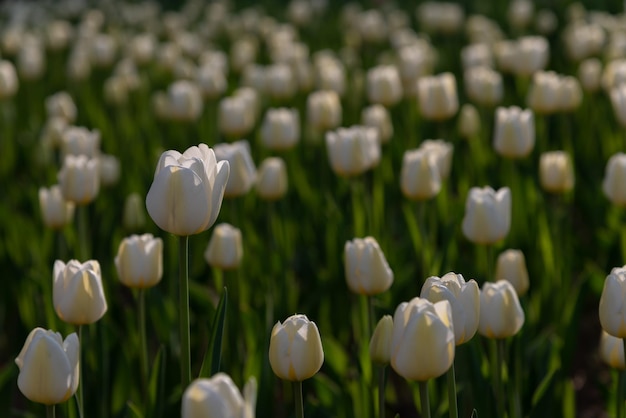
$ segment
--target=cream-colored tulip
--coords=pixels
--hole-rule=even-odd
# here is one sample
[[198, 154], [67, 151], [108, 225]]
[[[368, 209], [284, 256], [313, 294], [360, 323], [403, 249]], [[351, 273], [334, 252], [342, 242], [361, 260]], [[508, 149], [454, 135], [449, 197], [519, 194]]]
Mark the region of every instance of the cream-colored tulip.
[[477, 330], [480, 316], [480, 291], [477, 283], [473, 280], [466, 282], [463, 275], [450, 272], [440, 278], [436, 276], [432, 276], [427, 279], [421, 289], [420, 297], [427, 299], [433, 303], [445, 300], [449, 301], [452, 311], [453, 325], [456, 345], [462, 344], [468, 341], [473, 337]]
[[284, 100], [291, 99], [297, 90], [297, 81], [291, 67], [285, 63], [278, 63], [270, 66], [266, 69], [265, 79], [266, 77], [266, 90], [270, 97], [279, 100]]
[[460, 136], [466, 139], [471, 139], [478, 135], [479, 131], [480, 133], [481, 125], [480, 116], [476, 107], [470, 104], [464, 104], [461, 108], [459, 115], [458, 124], [458, 131]]
[[51, 405], [65, 402], [76, 392], [79, 382], [79, 375], [80, 343], [75, 332], [63, 339], [60, 333], [35, 327], [29, 334], [15, 362], [20, 370], [18, 377], [18, 388], [30, 401]]
[[615, 206], [626, 206], [626, 154], [621, 152], [613, 155], [609, 160], [606, 167], [605, 176], [603, 180], [602, 188], [605, 195]]
[[626, 366], [624, 358], [624, 348], [623, 339], [615, 337], [603, 330], [602, 329], [599, 351], [600, 357], [604, 363], [615, 369], [622, 370], [626, 370]]
[[207, 64], [199, 66], [195, 71], [194, 76], [194, 80], [201, 92], [204, 99], [216, 99], [227, 91], [228, 84], [226, 77], [222, 70], [212, 65], [205, 65]]
[[330, 90], [312, 92], [307, 99], [307, 124], [316, 131], [321, 132], [338, 127], [341, 123], [342, 117], [342, 109], [338, 94], [334, 91]]
[[456, 79], [452, 73], [447, 72], [436, 76], [427, 76], [423, 77], [418, 80], [418, 94], [419, 106], [422, 114], [425, 119], [434, 120], [445, 120], [455, 115], [459, 107], [456, 83]]
[[434, 161], [442, 180], [447, 179], [450, 175], [452, 163], [452, 159], [454, 148], [452, 144], [441, 139], [426, 139], [420, 144], [419, 148], [427, 153], [429, 157]]
[[462, 230], [466, 238], [475, 243], [480, 244], [492, 244], [504, 238], [509, 232], [511, 220], [511, 193], [508, 187], [501, 188], [497, 192], [488, 186], [484, 188], [474, 187], [470, 189], [466, 202], [465, 213], [462, 223]]
[[324, 358], [324, 353], [318, 328], [315, 323], [309, 320], [306, 315], [298, 314], [289, 317], [282, 324], [279, 320], [274, 326], [272, 330], [269, 349], [269, 359], [272, 370], [281, 379], [292, 381], [302, 381], [314, 376], [322, 366]]
[[260, 132], [260, 136], [262, 144], [269, 149], [274, 150], [285, 150], [293, 148], [298, 142], [300, 138], [300, 117], [297, 109], [279, 108], [267, 109], [263, 120]]
[[251, 155], [250, 146], [248, 140], [242, 140], [231, 143], [224, 143], [216, 144], [214, 148], [215, 154], [217, 161], [228, 161], [230, 168], [230, 173], [224, 194], [225, 197], [229, 198], [241, 196], [247, 193], [255, 183], [257, 174], [255, 165]]
[[574, 186], [574, 168], [569, 154], [563, 151], [552, 151], [541, 154], [539, 170], [541, 187], [545, 190], [552, 193], [563, 193], [571, 190]]
[[243, 397], [231, 378], [227, 374], [220, 372], [210, 378], [199, 378], [195, 380], [188, 386], [183, 394], [181, 418], [254, 418], [255, 414], [257, 391], [256, 379], [252, 376], [245, 385]]
[[496, 264], [495, 275], [496, 281], [505, 280], [509, 281], [513, 286], [519, 296], [523, 296], [528, 291], [529, 285], [529, 276], [524, 255], [521, 250], [510, 249], [499, 254]]
[[399, 305], [394, 314], [391, 348], [391, 365], [398, 374], [409, 380], [423, 381], [441, 376], [450, 368], [454, 360], [455, 352], [455, 339], [451, 307], [449, 302], [445, 300], [433, 304], [426, 299], [416, 297], [409, 302], [404, 302]]
[[284, 160], [279, 157], [269, 157], [262, 162], [258, 171], [256, 186], [256, 191], [258, 196], [266, 200], [277, 200], [283, 197], [287, 192], [288, 187], [287, 168]]
[[201, 93], [198, 85], [188, 80], [177, 80], [168, 87], [167, 93], [169, 118], [179, 121], [194, 121], [198, 119], [202, 113], [203, 107], [203, 103]]
[[205, 259], [210, 266], [224, 270], [236, 269], [240, 265], [243, 254], [243, 247], [241, 230], [227, 223], [221, 223], [215, 227], [204, 255]]
[[7, 99], [15, 96], [17, 92], [19, 87], [19, 83], [16, 71], [14, 66], [11, 61], [4, 60], [0, 60], [0, 99]]
[[401, 172], [401, 189], [404, 196], [412, 200], [425, 200], [430, 199], [437, 195], [441, 189], [442, 183], [440, 172], [434, 159], [430, 155], [426, 150], [418, 148], [413, 150], [408, 150], [404, 153]]
[[385, 365], [389, 363], [391, 358], [391, 345], [393, 330], [393, 319], [391, 315], [384, 315], [379, 321], [374, 330], [369, 347], [370, 357], [374, 363]]
[[389, 111], [381, 104], [374, 104], [363, 109], [361, 113], [361, 124], [373, 127], [378, 130], [380, 142], [384, 144], [389, 142], [393, 136], [394, 130], [393, 125]]
[[99, 169], [100, 182], [102, 186], [111, 186], [117, 183], [120, 177], [120, 173], [121, 169], [119, 160], [116, 156], [108, 154], [100, 154], [97, 156]]
[[379, 164], [381, 156], [381, 146], [378, 137], [378, 132], [375, 128], [358, 125], [347, 128], [341, 128], [326, 133], [326, 145], [331, 167], [336, 174], [346, 177], [355, 176], [363, 173], [368, 170], [373, 168]]
[[205, 231], [213, 225], [219, 213], [230, 169], [227, 161], [217, 161], [213, 150], [204, 144], [188, 148], [182, 155], [179, 151], [170, 150], [163, 153], [160, 158], [156, 168], [153, 182], [146, 197], [146, 205], [149, 215], [160, 228], [175, 235], [184, 236], [196, 234]]
[[39, 201], [43, 220], [45, 225], [54, 229], [59, 229], [70, 223], [73, 218], [75, 206], [74, 203], [65, 199], [62, 193], [59, 185], [55, 185], [48, 189], [44, 188], [39, 188]]
[[84, 155], [75, 156], [73, 155], [66, 155], [62, 168], [58, 175], [59, 182], [63, 195], [66, 200], [71, 201], [78, 205], [82, 205], [87, 204], [94, 200], [98, 193], [100, 188], [99, 164], [96, 158], [91, 159]]
[[49, 96], [45, 101], [45, 107], [48, 118], [53, 117], [61, 117], [71, 124], [76, 120], [77, 114], [77, 108], [71, 96], [66, 91], [62, 91]]
[[601, 87], [602, 69], [602, 62], [597, 58], [588, 58], [580, 63], [578, 70], [578, 76], [583, 90], [590, 93], [598, 91]]
[[131, 193], [126, 198], [124, 206], [122, 222], [125, 228], [130, 231], [136, 231], [143, 228], [145, 221], [145, 207], [144, 200], [140, 194], [136, 193]]
[[377, 241], [372, 237], [356, 238], [351, 241], [347, 241], [344, 247], [345, 265], [345, 273], [348, 286], [352, 292], [359, 294], [372, 295], [381, 293], [389, 289], [393, 282], [393, 272], [390, 268], [384, 255]]
[[599, 317], [602, 328], [608, 333], [613, 336], [621, 339], [626, 338], [626, 266], [613, 268], [610, 273], [606, 278], [600, 300], [599, 307]]
[[224, 97], [219, 103], [218, 116], [218, 124], [221, 132], [230, 137], [241, 137], [250, 131], [254, 124], [254, 111], [250, 107], [248, 101], [239, 96]]
[[466, 94], [471, 101], [483, 106], [494, 106], [498, 104], [502, 101], [504, 94], [504, 85], [502, 76], [499, 72], [487, 67], [472, 67], [464, 72], [464, 80]]
[[90, 260], [84, 263], [71, 259], [67, 264], [60, 260], [56, 260], [53, 269], [53, 302], [57, 315], [64, 321], [76, 325], [90, 324], [99, 320], [107, 311], [107, 302], [103, 290], [100, 266], [97, 260]]
[[133, 235], [123, 239], [118, 248], [118, 251], [114, 261], [119, 279], [126, 286], [133, 288], [146, 288], [154, 286], [160, 282], [163, 274], [163, 243], [161, 238], [156, 238], [151, 234], [144, 234], [142, 235]]
[[521, 307], [517, 294], [512, 284], [506, 280], [502, 280], [494, 283], [490, 282], [485, 282], [480, 293], [480, 317], [478, 331], [483, 336], [494, 339], [500, 339], [510, 337], [516, 334], [524, 324], [525, 318], [524, 312]]
[[100, 151], [100, 142], [101, 138], [100, 133], [97, 129], [91, 130], [85, 127], [71, 126], [62, 131], [61, 142], [63, 153], [65, 155], [84, 155], [90, 158], [97, 156]]
[[402, 86], [400, 76], [396, 67], [392, 66], [378, 66], [368, 70], [367, 75], [367, 95], [370, 102], [376, 104], [380, 104], [387, 107], [397, 104], [402, 98]]
[[516, 40], [513, 55], [513, 71], [516, 75], [523, 76], [529, 76], [538, 71], [542, 70], [547, 66], [550, 52], [548, 40], [544, 37], [540, 36], [526, 36]]
[[496, 110], [496, 116], [493, 141], [496, 152], [502, 156], [508, 158], [522, 158], [527, 156], [533, 149], [535, 142], [535, 130], [534, 117], [532, 111], [528, 109], [524, 110], [516, 106], [507, 108], [499, 106]]

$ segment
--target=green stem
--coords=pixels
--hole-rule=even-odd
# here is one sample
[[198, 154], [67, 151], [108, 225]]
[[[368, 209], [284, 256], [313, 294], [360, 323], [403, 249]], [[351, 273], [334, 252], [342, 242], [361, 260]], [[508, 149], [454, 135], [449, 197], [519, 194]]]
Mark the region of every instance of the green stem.
[[143, 398], [146, 408], [148, 400], [147, 396], [148, 390], [147, 383], [148, 385], [148, 352], [147, 348], [146, 325], [145, 302], [145, 289], [139, 289], [139, 329], [140, 337], [141, 359], [141, 373]]
[[419, 389], [421, 405], [421, 413], [423, 418], [431, 418], [430, 408], [429, 404], [428, 385], [428, 380], [424, 381], [419, 381]]
[[425, 224], [426, 213], [426, 209], [427, 201], [419, 201], [417, 211], [417, 218], [418, 228], [420, 233], [421, 247], [422, 274], [424, 281], [429, 275], [429, 270], [430, 258], [429, 249], [430, 235], [428, 230]]
[[497, 416], [505, 418], [505, 392], [503, 380], [502, 376], [502, 372], [505, 365], [504, 360], [504, 339], [495, 339], [496, 349], [496, 367], [492, 372], [494, 376], [496, 393]]
[[179, 239], [179, 304], [180, 326], [181, 352], [181, 387], [184, 392], [191, 380], [190, 338], [189, 321], [189, 300], [188, 277], [188, 236], [181, 236]]
[[293, 382], [294, 394], [295, 410], [296, 418], [304, 418], [303, 396], [302, 393], [302, 381]]
[[364, 237], [365, 230], [365, 219], [364, 214], [362, 210], [364, 204], [363, 197], [363, 186], [361, 178], [355, 178], [351, 180], [352, 207], [353, 227], [353, 231], [354, 237]]
[[494, 250], [493, 245], [487, 243], [486, 248], [486, 259], [487, 257], [486, 272], [487, 274], [486, 281], [493, 281], [495, 280], [494, 275], [494, 268], [493, 264]]
[[78, 256], [82, 262], [86, 261], [90, 259], [90, 253], [88, 235], [87, 229], [88, 227], [88, 205], [81, 205], [77, 207], [78, 215], [78, 234], [79, 238], [78, 247], [79, 247], [77, 252]]
[[378, 391], [379, 409], [379, 418], [385, 418], [385, 370], [386, 366], [383, 365], [379, 367]]
[[46, 405], [46, 417], [49, 418], [55, 418], [55, 406], [54, 404], [52, 405]]
[[449, 418], [458, 418], [457, 396], [456, 389], [455, 366], [453, 361], [452, 364], [447, 373], [447, 387], [448, 391], [449, 411]]
[[82, 354], [84, 349], [83, 330], [84, 326], [79, 324], [78, 329], [78, 335], [80, 347], [79, 350], [79, 373], [78, 396], [77, 398], [78, 402], [79, 417], [82, 418], [84, 417], [84, 389], [83, 371], [84, 369], [83, 356]]

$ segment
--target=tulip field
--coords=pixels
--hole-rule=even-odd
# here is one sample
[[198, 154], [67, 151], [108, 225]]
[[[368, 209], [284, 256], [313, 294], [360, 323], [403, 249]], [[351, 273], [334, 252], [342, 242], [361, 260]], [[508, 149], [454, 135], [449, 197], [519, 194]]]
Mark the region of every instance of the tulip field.
[[292, 0], [255, 2], [230, 0], [172, 2], [107, 0], [0, 2], [0, 264], [4, 276], [0, 300], [0, 417], [123, 418], [381, 418], [444, 417], [455, 418], [626, 417], [626, 13], [618, 1], [529, 0], [440, 2]]

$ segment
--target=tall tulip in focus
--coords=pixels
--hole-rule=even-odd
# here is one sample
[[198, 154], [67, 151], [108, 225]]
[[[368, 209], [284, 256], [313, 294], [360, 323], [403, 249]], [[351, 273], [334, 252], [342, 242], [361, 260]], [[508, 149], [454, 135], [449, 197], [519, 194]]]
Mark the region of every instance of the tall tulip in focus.
[[76, 391], [79, 384], [80, 352], [80, 342], [75, 332], [63, 339], [60, 333], [35, 327], [29, 334], [21, 351], [15, 361], [19, 369], [18, 382], [19, 389], [29, 400], [47, 405], [49, 416], [54, 416], [54, 405], [67, 401]]
[[183, 394], [181, 418], [255, 418], [255, 413], [257, 390], [256, 380], [252, 378], [245, 384], [243, 396], [228, 374], [219, 372], [210, 378], [199, 378], [195, 380], [188, 386]]
[[91, 324], [99, 320], [107, 312], [107, 302], [103, 290], [100, 266], [97, 261], [92, 260], [82, 263], [76, 260], [70, 260], [67, 264], [58, 259], [54, 264], [53, 273], [53, 304], [58, 315], [63, 321], [77, 325]]
[[179, 279], [180, 283], [179, 294], [181, 353], [181, 378], [183, 387], [188, 387], [191, 378], [189, 319], [188, 268], [188, 236], [205, 231], [213, 225], [219, 213], [230, 170], [228, 161], [217, 161], [214, 151], [205, 144], [188, 148], [184, 153], [172, 150], [162, 153], [156, 168], [153, 182], [146, 196], [146, 205], [149, 215], [160, 228], [179, 237]]
[[381, 293], [389, 289], [393, 282], [393, 274], [377, 241], [372, 237], [367, 237], [363, 239], [356, 238], [351, 241], [346, 242], [344, 249], [345, 261], [345, 273], [348, 286], [352, 292], [365, 295], [373, 295]]
[[308, 319], [306, 315], [299, 314], [288, 317], [283, 323], [277, 322], [272, 329], [269, 350], [269, 360], [272, 370], [279, 378], [294, 382], [294, 397], [296, 404], [296, 417], [302, 418], [304, 414], [302, 395], [302, 381], [312, 377], [318, 372], [324, 362], [324, 353], [319, 332], [316, 324]]

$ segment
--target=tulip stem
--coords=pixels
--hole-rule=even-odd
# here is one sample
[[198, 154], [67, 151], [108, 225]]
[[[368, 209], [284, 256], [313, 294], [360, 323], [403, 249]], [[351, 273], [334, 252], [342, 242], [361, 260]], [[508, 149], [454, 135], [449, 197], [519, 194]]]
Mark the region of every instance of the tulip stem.
[[139, 289], [139, 328], [140, 338], [141, 360], [141, 372], [143, 399], [147, 406], [148, 401], [147, 397], [148, 369], [148, 352], [147, 348], [146, 325], [145, 302], [145, 289]]
[[505, 396], [504, 384], [503, 382], [502, 373], [504, 366], [504, 338], [495, 340], [496, 361], [494, 369], [492, 372], [493, 373], [496, 393], [497, 416], [501, 417], [505, 417], [505, 404], [504, 406]]
[[181, 388], [184, 392], [191, 380], [190, 338], [189, 323], [189, 300], [188, 277], [188, 236], [179, 236], [179, 304], [180, 326], [181, 352]]
[[78, 256], [82, 262], [87, 261], [90, 257], [89, 243], [87, 230], [88, 224], [88, 205], [80, 205], [77, 207], [78, 217], [78, 234], [79, 238], [78, 247], [79, 247], [77, 252]]
[[421, 407], [421, 416], [424, 418], [431, 418], [430, 408], [429, 403], [428, 384], [428, 380], [424, 381], [419, 381], [419, 388]]
[[55, 418], [55, 405], [53, 404], [51, 405], [46, 405], [46, 417], [49, 418]]
[[447, 376], [447, 384], [449, 407], [449, 418], [458, 418], [458, 414], [457, 397], [456, 388], [455, 365], [453, 360], [451, 367], [448, 369]]
[[82, 418], [84, 417], [84, 393], [83, 389], [84, 387], [83, 374], [84, 366], [83, 361], [83, 357], [82, 353], [84, 348], [83, 333], [83, 325], [78, 325], [79, 350], [79, 373], [78, 396], [78, 403], [79, 417]]
[[383, 365], [379, 367], [379, 380], [378, 384], [379, 386], [378, 390], [379, 408], [379, 418], [385, 418], [385, 370], [387, 366]]
[[296, 418], [304, 418], [303, 396], [302, 393], [302, 382], [300, 381], [293, 382], [294, 394], [295, 408]]

